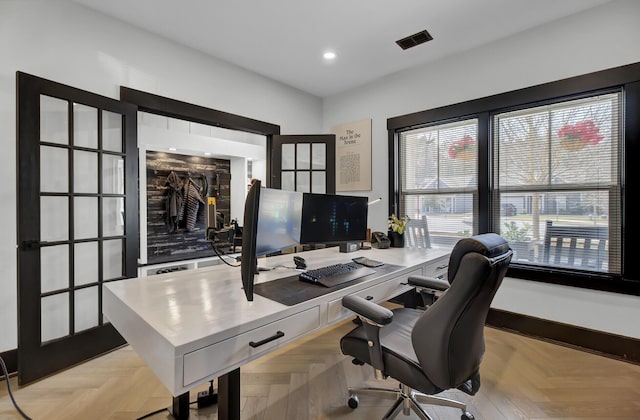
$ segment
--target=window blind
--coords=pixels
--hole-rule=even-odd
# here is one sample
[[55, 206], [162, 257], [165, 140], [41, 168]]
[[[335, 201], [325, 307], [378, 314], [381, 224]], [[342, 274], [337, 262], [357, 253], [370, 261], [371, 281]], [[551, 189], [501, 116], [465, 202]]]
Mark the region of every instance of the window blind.
[[559, 267], [573, 270], [599, 271], [616, 274], [621, 272], [621, 214], [622, 92], [610, 92], [551, 104], [495, 114], [492, 119], [493, 193], [492, 199], [493, 223], [499, 233], [509, 240], [516, 253], [513, 262]]
[[407, 216], [411, 219], [419, 219], [426, 218], [431, 238], [433, 244], [451, 245], [462, 237], [472, 235], [477, 229], [477, 169], [478, 149], [477, 144], [478, 122], [476, 118], [408, 130], [399, 134], [399, 169], [400, 201], [399, 217]]

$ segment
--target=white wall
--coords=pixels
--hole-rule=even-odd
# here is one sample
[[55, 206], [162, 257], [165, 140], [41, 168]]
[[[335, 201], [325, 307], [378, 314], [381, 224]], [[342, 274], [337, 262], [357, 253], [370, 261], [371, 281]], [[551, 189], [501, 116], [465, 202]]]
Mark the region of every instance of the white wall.
[[[376, 230], [386, 230], [385, 223], [388, 209], [387, 138], [386, 122], [388, 118], [474, 99], [640, 61], [640, 49], [637, 44], [640, 39], [640, 0], [618, 0], [599, 7], [470, 51], [421, 67], [398, 73], [340, 95], [324, 99], [324, 130], [335, 125], [372, 117], [373, 165], [373, 182], [374, 188], [370, 197], [384, 196], [385, 202], [370, 208], [370, 226]], [[506, 279], [494, 301], [492, 307], [589, 328], [640, 338], [640, 323], [628, 321], [640, 319], [640, 298], [636, 297], [512, 279]]]
[[16, 209], [16, 155], [15, 72], [21, 71], [112, 98], [118, 98], [120, 85], [279, 125], [283, 134], [318, 133], [321, 127], [322, 101], [318, 98], [157, 37], [68, 2], [57, 0], [1, 0], [0, 5], [0, 139], [3, 148], [0, 157], [0, 174], [3, 180], [0, 190], [0, 217], [7, 225], [0, 239], [0, 352], [17, 348], [17, 318]]
[[[15, 137], [15, 71], [21, 71], [117, 99], [120, 85], [280, 125], [283, 134], [326, 133], [334, 125], [371, 118], [373, 141], [373, 190], [365, 193], [370, 197], [384, 197], [384, 202], [370, 207], [371, 228], [384, 231], [387, 214], [387, 118], [640, 61], [640, 50], [635, 43], [640, 37], [640, 26], [635, 23], [640, 15], [640, 1], [618, 0], [603, 6], [442, 61], [390, 76], [371, 84], [324, 100], [320, 99], [180, 46], [64, 1], [56, 0], [1, 0], [0, 6], [0, 139], [3, 149], [0, 159], [0, 171], [3, 181], [0, 191], [0, 217], [9, 225], [0, 239], [0, 351], [17, 348], [16, 233], [13, 228], [16, 218]], [[640, 318], [640, 298], [508, 279], [494, 302], [494, 307], [633, 337], [640, 337], [640, 325], [623, 321]]]

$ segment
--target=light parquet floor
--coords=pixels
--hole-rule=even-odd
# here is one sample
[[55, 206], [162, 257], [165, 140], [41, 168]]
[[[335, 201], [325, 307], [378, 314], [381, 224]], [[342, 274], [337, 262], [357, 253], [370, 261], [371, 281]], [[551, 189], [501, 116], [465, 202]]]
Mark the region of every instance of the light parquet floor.
[[[481, 369], [482, 386], [478, 394], [471, 398], [458, 391], [447, 391], [443, 396], [466, 401], [471, 412], [480, 420], [544, 419], [548, 420], [569, 419], [640, 419], [640, 366], [490, 328], [485, 329], [486, 353]], [[341, 354], [338, 346], [339, 338], [354, 326], [349, 322], [344, 322], [252, 362], [241, 368], [241, 415], [243, 420], [348, 420], [381, 418], [393, 400], [361, 394], [359, 407], [355, 410], [346, 407], [347, 387], [360, 385], [364, 380], [374, 384], [371, 368], [356, 366]], [[173, 418], [166, 409], [171, 406], [171, 396], [131, 347], [127, 346], [24, 387], [18, 387], [16, 378], [11, 378], [11, 385], [16, 401], [25, 413], [35, 420], [137, 419], [159, 410], [163, 410], [146, 418], [156, 420]], [[4, 380], [0, 386], [0, 420], [21, 419], [14, 409]], [[427, 407], [434, 420], [460, 419], [459, 409]], [[216, 406], [198, 410], [194, 403], [190, 412], [190, 419], [217, 419]], [[195, 400], [197, 391], [207, 388], [206, 384], [191, 391], [191, 401]], [[388, 378], [381, 386], [395, 387], [397, 382]], [[400, 413], [399, 419], [418, 419], [415, 414], [407, 418]]]

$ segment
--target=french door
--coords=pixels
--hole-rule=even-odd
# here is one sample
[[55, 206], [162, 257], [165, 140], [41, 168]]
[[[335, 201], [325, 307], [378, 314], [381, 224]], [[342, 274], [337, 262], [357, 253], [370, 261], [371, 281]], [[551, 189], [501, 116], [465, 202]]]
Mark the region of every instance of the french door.
[[18, 376], [20, 384], [25, 384], [105, 352], [126, 343], [102, 314], [102, 285], [107, 282], [135, 276], [138, 244], [136, 112], [136, 106], [23, 73], [17, 72], [17, 89], [18, 243]]
[[272, 177], [271, 188], [303, 192], [327, 194], [335, 194], [336, 189], [335, 178], [335, 153], [336, 147], [334, 134], [319, 134], [315, 135], [274, 135], [272, 139], [272, 151], [271, 155], [272, 167]]

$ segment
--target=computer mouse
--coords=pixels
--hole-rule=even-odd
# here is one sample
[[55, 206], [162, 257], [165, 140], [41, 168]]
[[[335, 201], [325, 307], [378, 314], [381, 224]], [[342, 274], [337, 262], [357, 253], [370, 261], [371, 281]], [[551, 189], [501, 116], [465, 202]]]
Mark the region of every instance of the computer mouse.
[[293, 256], [294, 264], [295, 262], [296, 269], [306, 269], [307, 267], [306, 261], [304, 258], [297, 256]]

